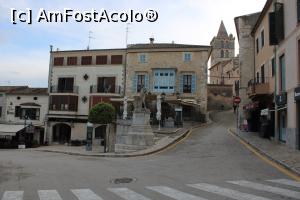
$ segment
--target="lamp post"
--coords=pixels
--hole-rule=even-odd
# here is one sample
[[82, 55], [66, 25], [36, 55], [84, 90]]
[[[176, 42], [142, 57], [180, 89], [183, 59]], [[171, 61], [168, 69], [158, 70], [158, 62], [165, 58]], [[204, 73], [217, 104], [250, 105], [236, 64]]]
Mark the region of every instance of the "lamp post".
[[159, 122], [159, 126], [158, 130], [161, 130], [161, 95], [158, 95], [157, 98], [157, 109], [156, 118]]
[[123, 114], [123, 118], [124, 120], [127, 119], [128, 111], [127, 113], [128, 102], [127, 104], [128, 99], [125, 95], [124, 100], [123, 105], [124, 103], [123, 110], [124, 108]]
[[92, 144], [93, 128], [93, 124], [89, 122], [87, 122], [87, 131], [86, 146], [86, 151], [92, 151]]

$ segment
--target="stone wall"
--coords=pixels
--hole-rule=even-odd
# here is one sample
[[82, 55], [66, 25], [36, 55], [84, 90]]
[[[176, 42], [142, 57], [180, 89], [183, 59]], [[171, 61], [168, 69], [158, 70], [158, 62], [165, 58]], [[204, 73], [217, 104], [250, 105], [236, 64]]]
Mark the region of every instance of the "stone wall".
[[207, 87], [208, 105], [208, 110], [220, 110], [225, 109], [225, 110], [233, 108], [232, 107], [232, 85], [215, 85], [209, 84]]

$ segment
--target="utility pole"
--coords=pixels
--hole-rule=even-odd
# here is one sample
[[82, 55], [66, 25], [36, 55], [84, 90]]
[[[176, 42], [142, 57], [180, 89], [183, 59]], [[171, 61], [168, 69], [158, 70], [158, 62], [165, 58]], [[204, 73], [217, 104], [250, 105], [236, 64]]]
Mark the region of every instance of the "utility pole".
[[88, 43], [87, 50], [89, 50], [90, 46], [91, 39], [95, 39], [96, 38], [92, 37], [92, 33], [94, 32], [90, 31], [89, 30]]

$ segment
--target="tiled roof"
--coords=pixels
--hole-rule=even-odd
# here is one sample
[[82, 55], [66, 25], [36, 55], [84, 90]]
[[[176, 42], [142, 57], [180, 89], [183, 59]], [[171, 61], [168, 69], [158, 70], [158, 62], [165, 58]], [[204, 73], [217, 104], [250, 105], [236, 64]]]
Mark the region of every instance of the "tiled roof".
[[140, 44], [131, 44], [126, 47], [130, 50], [131, 49], [156, 49], [173, 48], [210, 48], [210, 46], [200, 45], [193, 45], [185, 44], [167, 43], [152, 43], [154, 44], [148, 43], [144, 43]]
[[30, 88], [27, 86], [0, 86], [0, 92], [4, 92], [8, 94], [46, 94], [48, 93], [48, 89], [46, 88]]

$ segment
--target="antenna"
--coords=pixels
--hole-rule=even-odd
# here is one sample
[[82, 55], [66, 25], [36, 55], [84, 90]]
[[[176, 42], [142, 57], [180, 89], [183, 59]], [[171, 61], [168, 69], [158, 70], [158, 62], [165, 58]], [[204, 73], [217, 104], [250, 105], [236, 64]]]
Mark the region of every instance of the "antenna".
[[96, 38], [92, 37], [92, 33], [94, 32], [90, 31], [89, 32], [88, 40], [89, 38], [88, 43], [87, 49], [88, 51], [90, 47], [90, 43], [91, 39], [95, 39]]
[[126, 42], [126, 47], [127, 49], [128, 41], [128, 37], [129, 29], [129, 25], [130, 25], [132, 24], [128, 23], [126, 25], [126, 40], [125, 38]]

